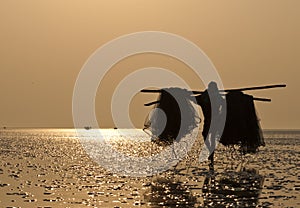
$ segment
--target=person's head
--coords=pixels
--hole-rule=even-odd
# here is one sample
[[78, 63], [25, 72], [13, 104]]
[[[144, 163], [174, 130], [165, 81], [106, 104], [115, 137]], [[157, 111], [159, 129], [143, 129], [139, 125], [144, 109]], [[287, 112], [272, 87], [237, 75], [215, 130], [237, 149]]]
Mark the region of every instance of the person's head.
[[212, 81], [208, 84], [208, 91], [213, 92], [218, 92], [218, 87], [216, 82]]

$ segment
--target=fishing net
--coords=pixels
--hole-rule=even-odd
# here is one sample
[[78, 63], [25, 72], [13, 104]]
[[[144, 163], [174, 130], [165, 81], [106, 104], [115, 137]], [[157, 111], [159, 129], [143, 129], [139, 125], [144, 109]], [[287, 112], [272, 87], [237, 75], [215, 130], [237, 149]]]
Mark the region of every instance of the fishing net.
[[150, 115], [147, 118], [144, 124], [144, 130], [149, 130], [154, 139], [164, 143], [170, 143], [177, 139], [179, 139], [191, 133], [193, 129], [197, 127], [200, 122], [200, 119], [194, 107], [191, 102], [191, 92], [184, 89], [178, 88], [162, 88], [158, 101]]
[[241, 149], [244, 153], [252, 153], [256, 152], [259, 146], [265, 146], [264, 140], [262, 135], [262, 131], [257, 116], [253, 100], [253, 96], [242, 93], [243, 92], [230, 92], [226, 95], [227, 109], [227, 113], [225, 126], [220, 142], [221, 143], [226, 146], [233, 145], [240, 145]]

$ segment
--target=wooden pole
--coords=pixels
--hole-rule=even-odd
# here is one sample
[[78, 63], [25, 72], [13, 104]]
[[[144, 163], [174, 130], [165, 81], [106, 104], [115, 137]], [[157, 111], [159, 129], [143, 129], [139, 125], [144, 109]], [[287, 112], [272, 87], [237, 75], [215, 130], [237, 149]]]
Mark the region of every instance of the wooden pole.
[[[221, 92], [227, 92], [238, 91], [242, 91], [259, 90], [266, 89], [277, 88], [281, 88], [286, 87], [286, 84], [279, 84], [275, 85], [270, 85], [254, 87], [240, 88], [232, 89], [218, 90]], [[152, 93], [159, 93], [163, 90], [160, 89], [156, 90], [152, 90], [144, 89], [139, 92]], [[202, 91], [191, 91], [192, 93], [197, 94], [201, 94], [204, 92]]]
[[261, 86], [255, 87], [239, 88], [235, 89], [219, 90], [222, 91], [226, 92], [235, 91], [242, 91], [257, 90], [266, 89], [277, 88], [281, 88], [286, 87], [286, 84], [279, 84], [277, 85], [273, 85]]
[[152, 90], [144, 89], [139, 92], [152, 93], [159, 93], [163, 90], [158, 89], [160, 90]]
[[[254, 102], [255, 101], [270, 102], [271, 102], [271, 99], [265, 98], [261, 98], [253, 97]], [[155, 101], [144, 104], [144, 106], [149, 106], [159, 103], [158, 99], [157, 101]]]
[[259, 98], [253, 97], [253, 100], [256, 101], [270, 102], [271, 102], [271, 99], [265, 98]]
[[159, 101], [155, 101], [148, 103], [144, 104], [144, 106], [149, 106], [159, 103]]

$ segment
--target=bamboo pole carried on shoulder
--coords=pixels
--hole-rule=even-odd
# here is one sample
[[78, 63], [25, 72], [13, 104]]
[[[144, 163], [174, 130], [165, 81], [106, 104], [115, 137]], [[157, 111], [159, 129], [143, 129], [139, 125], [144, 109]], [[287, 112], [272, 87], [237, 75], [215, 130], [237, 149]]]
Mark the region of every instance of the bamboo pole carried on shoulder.
[[[232, 89], [218, 90], [221, 92], [227, 92], [238, 91], [242, 91], [259, 90], [265, 89], [278, 88], [282, 88], [286, 87], [286, 84], [279, 84], [275, 85], [270, 85], [254, 87], [240, 88]], [[159, 89], [152, 90], [150, 89], [143, 89], [139, 92], [150, 93], [159, 93], [163, 90]], [[205, 91], [191, 91], [192, 93], [197, 94], [201, 94]]]
[[[261, 98], [253, 97], [254, 102], [255, 101], [270, 102], [271, 102], [271, 99], [267, 98]], [[144, 106], [149, 106], [154, 105], [159, 103], [158, 99], [157, 101], [155, 101], [144, 104]]]
[[[270, 85], [253, 87], [240, 88], [232, 89], [219, 90], [219, 92], [226, 92], [243, 91], [258, 90], [276, 88], [282, 88], [286, 87], [286, 84], [278, 84], [274, 85]], [[163, 91], [160, 89], [143, 89], [139, 92], [150, 93], [159, 93]], [[270, 102], [271, 102], [271, 99], [265, 98], [261, 98], [253, 97], [253, 100], [257, 101]], [[148, 103], [144, 104], [144, 106], [150, 106], [159, 103], [159, 101], [155, 101]], [[202, 91], [190, 91], [191, 93], [196, 94], [201, 94], [204, 92]], [[224, 96], [225, 96], [225, 94], [221, 95]]]
[[237, 91], [243, 91], [258, 90], [265, 89], [278, 88], [282, 88], [286, 87], [286, 84], [278, 84], [276, 85], [271, 85], [261, 86], [255, 87], [239, 88], [235, 89], [219, 90], [222, 91], [226, 92]]

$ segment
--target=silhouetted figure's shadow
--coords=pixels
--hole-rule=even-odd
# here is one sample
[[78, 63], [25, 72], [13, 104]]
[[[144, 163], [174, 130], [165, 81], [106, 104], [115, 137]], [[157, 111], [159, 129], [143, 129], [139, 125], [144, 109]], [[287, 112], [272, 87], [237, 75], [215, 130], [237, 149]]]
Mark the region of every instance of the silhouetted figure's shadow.
[[151, 207], [185, 207], [187, 208], [194, 207], [197, 201], [197, 198], [190, 193], [187, 188], [182, 185], [182, 182], [171, 179], [159, 178], [158, 179], [152, 182], [150, 186], [150, 191], [148, 192], [144, 195], [145, 201], [149, 202], [151, 203]]
[[205, 179], [202, 190], [204, 202], [204, 207], [216, 207], [220, 208], [227, 207], [256, 207], [258, 203], [258, 199], [261, 192], [262, 186], [263, 188], [264, 177], [258, 174], [258, 171], [254, 169], [244, 169], [244, 170], [237, 172], [232, 171], [228, 172], [209, 174]]
[[234, 171], [227, 171], [220, 173], [215, 173], [214, 171], [210, 171], [205, 177], [202, 188], [202, 197], [203, 201], [193, 193], [194, 188], [193, 187], [182, 182], [171, 178], [159, 178], [153, 181], [149, 186], [149, 190], [144, 195], [144, 200], [152, 207], [198, 207], [200, 202], [202, 207], [214, 207], [218, 208], [233, 207], [257, 207], [264, 181], [264, 177], [258, 173], [256, 169], [244, 169], [238, 172]]

